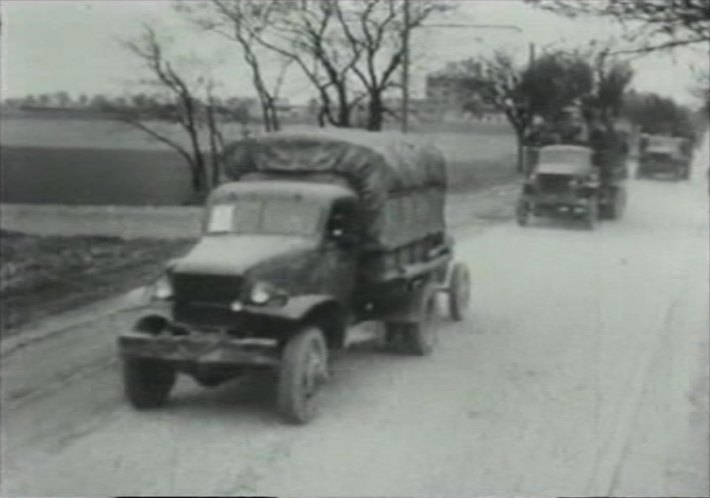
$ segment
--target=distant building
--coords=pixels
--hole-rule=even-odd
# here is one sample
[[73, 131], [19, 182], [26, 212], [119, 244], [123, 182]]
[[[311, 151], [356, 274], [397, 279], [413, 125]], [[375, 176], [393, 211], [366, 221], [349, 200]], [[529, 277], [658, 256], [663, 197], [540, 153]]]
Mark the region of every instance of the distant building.
[[[466, 86], [465, 81], [471, 77], [471, 74], [463, 74], [457, 65], [453, 63], [449, 63], [443, 69], [429, 74], [426, 78], [426, 98], [441, 105], [452, 108], [458, 106], [463, 106], [471, 97], [471, 89]], [[482, 69], [480, 64], [472, 66], [474, 75], [480, 75]]]
[[436, 119], [447, 121], [464, 121], [469, 120], [502, 122], [504, 118], [500, 112], [483, 102], [479, 94], [471, 86], [469, 82], [472, 76], [481, 76], [483, 69], [482, 65], [475, 63], [466, 69], [465, 74], [458, 65], [450, 62], [442, 69], [427, 75], [425, 92], [426, 98], [424, 103], [419, 104], [421, 114]]

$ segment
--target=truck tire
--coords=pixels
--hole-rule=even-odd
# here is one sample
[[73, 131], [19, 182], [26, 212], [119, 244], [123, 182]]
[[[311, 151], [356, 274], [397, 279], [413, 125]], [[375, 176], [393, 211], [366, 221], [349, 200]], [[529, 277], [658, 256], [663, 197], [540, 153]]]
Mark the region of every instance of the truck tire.
[[516, 219], [519, 226], [524, 227], [528, 225], [530, 216], [530, 207], [527, 202], [522, 202], [522, 201], [517, 203], [516, 210]]
[[616, 220], [622, 217], [625, 205], [625, 192], [616, 189], [608, 202], [601, 206], [599, 212], [601, 218], [608, 220]]
[[464, 313], [468, 306], [470, 301], [470, 277], [468, 269], [465, 264], [458, 262], [452, 266], [448, 287], [448, 307], [451, 318], [456, 321], [462, 321], [464, 317]]
[[398, 353], [403, 351], [404, 337], [406, 333], [406, 325], [398, 322], [384, 322], [384, 335], [385, 347], [387, 351]]
[[590, 202], [587, 212], [585, 216], [584, 221], [586, 228], [590, 230], [595, 230], [598, 219], [598, 207], [596, 202]]
[[416, 322], [404, 324], [404, 332], [403, 336], [406, 352], [413, 355], [420, 356], [426, 356], [431, 354], [436, 344], [438, 337], [437, 331], [434, 323], [434, 318], [436, 314], [436, 290], [430, 285], [426, 285], [418, 299], [420, 300], [418, 316]]
[[617, 220], [621, 219], [624, 215], [626, 207], [628, 200], [628, 192], [624, 189], [615, 197], [613, 217], [612, 219]]
[[323, 333], [318, 327], [309, 326], [304, 328], [292, 337], [285, 346], [281, 361], [281, 365], [279, 373], [277, 400], [279, 413], [289, 422], [296, 424], [304, 424], [310, 422], [317, 414], [319, 410], [319, 395], [328, 376], [328, 349]]
[[176, 372], [173, 366], [165, 362], [157, 360], [141, 358], [123, 358], [122, 365], [124, 392], [131, 405], [138, 409], [144, 409], [157, 408], [165, 404], [175, 383], [176, 377]]

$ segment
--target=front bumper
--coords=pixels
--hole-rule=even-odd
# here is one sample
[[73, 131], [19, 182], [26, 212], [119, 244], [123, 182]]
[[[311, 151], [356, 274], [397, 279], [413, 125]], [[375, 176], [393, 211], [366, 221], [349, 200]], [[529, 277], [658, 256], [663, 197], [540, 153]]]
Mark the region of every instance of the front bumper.
[[588, 211], [590, 204], [590, 198], [568, 195], [527, 195], [522, 197], [522, 201], [532, 206], [534, 210], [570, 212], [578, 212], [582, 213]]
[[184, 336], [179, 336], [164, 334], [153, 336], [142, 332], [130, 331], [120, 335], [118, 341], [119, 349], [121, 356], [149, 358], [180, 364], [251, 366], [276, 366], [280, 360], [275, 341], [258, 341], [231, 338], [220, 332], [204, 333], [194, 333]]
[[144, 313], [137, 321], [133, 329], [121, 332], [118, 337], [119, 354], [123, 356], [148, 358], [166, 361], [178, 364], [190, 364], [246, 366], [273, 366], [279, 362], [278, 341], [267, 337], [239, 337], [232, 333], [235, 329], [221, 328], [203, 328], [177, 323], [171, 319], [170, 307], [169, 303], [153, 303], [143, 309]]
[[644, 164], [639, 164], [638, 171], [647, 174], [672, 174], [682, 169], [683, 168], [679, 165], [663, 163], [646, 163]]

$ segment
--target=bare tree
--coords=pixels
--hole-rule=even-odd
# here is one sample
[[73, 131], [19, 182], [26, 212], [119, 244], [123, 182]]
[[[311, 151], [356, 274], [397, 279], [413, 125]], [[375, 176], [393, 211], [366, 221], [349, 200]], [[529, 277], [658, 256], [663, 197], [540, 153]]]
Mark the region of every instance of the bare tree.
[[[254, 76], [253, 83], [266, 112], [273, 100], [264, 82], [261, 66], [266, 56], [264, 50], [292, 64], [296, 64], [314, 87], [321, 103], [318, 115], [321, 125], [327, 123], [337, 126], [349, 126], [351, 111], [354, 106], [349, 100], [347, 74], [355, 60], [345, 60], [340, 46], [335, 38], [336, 20], [334, 13], [337, 5], [334, 1], [324, 0], [303, 5], [299, 2], [272, 0], [263, 1], [251, 0], [209, 0], [190, 4], [181, 8], [200, 27], [238, 41]], [[283, 71], [276, 81], [283, 80]]]
[[482, 100], [504, 114], [515, 133], [517, 145], [517, 168], [520, 173], [523, 168], [524, 139], [533, 119], [533, 114], [529, 97], [525, 90], [524, 80], [527, 67], [516, 64], [513, 55], [499, 50], [486, 60], [466, 61], [462, 63], [464, 71], [470, 68], [470, 78], [462, 80], [464, 84], [472, 88], [474, 92], [479, 94]]
[[196, 2], [175, 2], [176, 10], [181, 13], [197, 27], [208, 32], [212, 32], [238, 44], [245, 62], [251, 71], [253, 87], [257, 94], [261, 107], [263, 124], [266, 131], [278, 131], [281, 127], [277, 106], [279, 94], [289, 66], [293, 62], [289, 57], [280, 61], [280, 68], [273, 85], [269, 85], [263, 69], [265, 55], [263, 43], [259, 43], [261, 33], [269, 28], [268, 24], [272, 10], [278, 7], [279, 3], [262, 2], [255, 0], [207, 0]]
[[[320, 100], [319, 123], [343, 127], [352, 126], [352, 113], [362, 100], [367, 99], [368, 129], [381, 129], [385, 112], [384, 94], [396, 85], [393, 80], [404, 59], [403, 36], [420, 25], [430, 15], [445, 8], [448, 4], [431, 0], [411, 2], [411, 12], [406, 21], [404, 14], [405, 0], [362, 0], [355, 2], [342, 2], [335, 0], [300, 1], [294, 0], [208, 0], [199, 6], [192, 4], [192, 15], [203, 28], [225, 34], [239, 35], [250, 46], [243, 51], [253, 50], [256, 44], [295, 64], [311, 83]], [[257, 65], [260, 59], [255, 55]]]
[[[407, 48], [403, 43], [410, 35], [412, 30], [416, 29], [432, 14], [446, 10], [449, 6], [440, 2], [427, 1], [409, 2], [410, 6], [404, 4], [409, 0], [364, 0], [361, 7], [350, 12], [345, 9], [342, 3], [336, 3], [335, 11], [349, 50], [359, 57], [351, 68], [364, 88], [368, 98], [368, 115], [367, 128], [371, 130], [381, 130], [385, 114], [388, 110], [384, 104], [384, 96], [387, 90], [398, 85], [392, 80], [402, 66]], [[405, 14], [405, 8], [410, 9]]]
[[525, 1], [545, 9], [570, 17], [585, 15], [601, 16], [613, 19], [621, 23], [627, 32], [627, 39], [635, 44], [633, 48], [623, 51], [643, 53], [685, 46], [698, 46], [705, 49], [710, 41], [710, 0], [529, 0]]
[[[163, 102], [147, 98], [134, 98], [134, 106], [113, 109], [115, 118], [140, 130], [173, 149], [184, 158], [190, 169], [192, 191], [199, 196], [203, 194], [219, 180], [219, 166], [223, 145], [223, 141], [215, 114], [212, 82], [204, 78], [199, 78], [196, 83], [191, 83], [177, 71], [165, 55], [154, 29], [147, 26], [138, 40], [125, 42], [126, 49], [139, 58], [152, 76], [146, 83], [155, 88], [165, 97]], [[186, 135], [187, 145], [172, 136], [167, 130], [155, 123], [167, 123], [178, 126]], [[203, 88], [207, 93], [207, 101], [203, 102], [195, 95]], [[208, 144], [203, 144], [202, 130], [207, 132]], [[208, 155], [211, 156], [212, 170], [208, 170]]]

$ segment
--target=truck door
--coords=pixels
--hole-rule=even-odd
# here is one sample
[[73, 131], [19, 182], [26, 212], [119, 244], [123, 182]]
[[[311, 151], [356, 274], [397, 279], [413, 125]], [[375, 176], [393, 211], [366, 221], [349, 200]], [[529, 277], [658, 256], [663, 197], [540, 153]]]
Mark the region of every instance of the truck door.
[[360, 233], [357, 221], [357, 202], [352, 199], [345, 199], [334, 202], [326, 227], [326, 235], [323, 266], [328, 274], [325, 279], [327, 283], [327, 291], [338, 298], [343, 304], [350, 305], [352, 294], [355, 286], [360, 243]]

